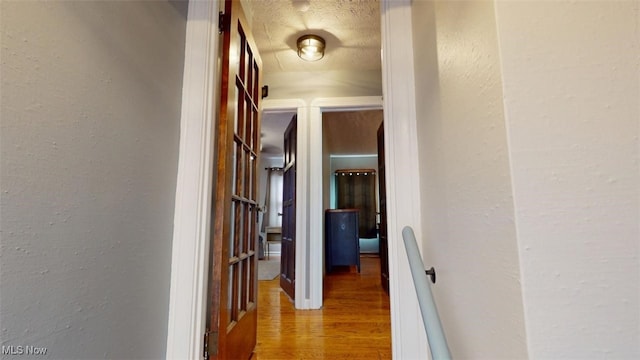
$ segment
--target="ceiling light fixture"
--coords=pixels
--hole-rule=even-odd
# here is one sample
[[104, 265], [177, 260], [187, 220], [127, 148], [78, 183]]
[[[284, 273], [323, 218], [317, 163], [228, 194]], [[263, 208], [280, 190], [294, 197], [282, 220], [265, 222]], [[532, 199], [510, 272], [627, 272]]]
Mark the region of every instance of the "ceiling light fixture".
[[297, 39], [298, 56], [302, 59], [308, 61], [316, 61], [322, 59], [324, 55], [325, 45], [325, 41], [322, 37], [315, 35], [309, 34], [301, 37]]

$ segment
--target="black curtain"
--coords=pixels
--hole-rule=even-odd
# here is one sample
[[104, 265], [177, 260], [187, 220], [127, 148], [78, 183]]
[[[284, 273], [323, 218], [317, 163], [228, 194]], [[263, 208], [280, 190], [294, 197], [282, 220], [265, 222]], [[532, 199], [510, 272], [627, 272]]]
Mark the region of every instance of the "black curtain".
[[372, 169], [362, 169], [354, 170], [349, 169], [336, 171], [337, 197], [337, 205], [339, 209], [359, 209], [359, 238], [374, 238], [377, 236], [376, 219], [375, 171]]

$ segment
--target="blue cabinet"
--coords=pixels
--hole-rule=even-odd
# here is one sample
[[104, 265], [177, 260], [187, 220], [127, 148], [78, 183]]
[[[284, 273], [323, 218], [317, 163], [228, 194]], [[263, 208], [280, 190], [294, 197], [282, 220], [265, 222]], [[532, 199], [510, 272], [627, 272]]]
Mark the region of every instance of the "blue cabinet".
[[326, 271], [331, 272], [334, 266], [348, 266], [355, 265], [360, 273], [360, 255], [358, 230], [359, 228], [358, 219], [359, 209], [333, 209], [325, 211], [325, 249]]

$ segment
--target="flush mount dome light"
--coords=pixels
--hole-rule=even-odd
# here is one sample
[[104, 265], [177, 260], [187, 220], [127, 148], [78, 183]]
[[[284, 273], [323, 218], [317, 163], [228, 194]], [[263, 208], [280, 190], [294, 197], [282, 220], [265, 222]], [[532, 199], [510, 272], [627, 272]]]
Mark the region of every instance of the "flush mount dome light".
[[325, 44], [325, 40], [320, 36], [308, 34], [301, 37], [297, 39], [298, 56], [302, 59], [308, 61], [316, 61], [322, 59], [324, 55]]

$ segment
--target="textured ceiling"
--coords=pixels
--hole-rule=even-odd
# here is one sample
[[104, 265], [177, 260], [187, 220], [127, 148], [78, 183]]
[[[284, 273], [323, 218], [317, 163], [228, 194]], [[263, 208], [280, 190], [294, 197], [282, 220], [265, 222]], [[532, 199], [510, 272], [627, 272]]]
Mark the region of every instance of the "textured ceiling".
[[[378, 0], [248, 0], [247, 5], [250, 9], [253, 34], [261, 55], [265, 73], [292, 71], [369, 70], [381, 70], [380, 35], [380, 16]], [[323, 37], [326, 42], [325, 58], [315, 62], [308, 62], [300, 59], [297, 55], [296, 41], [298, 37], [311, 33]]]
[[[291, 73], [305, 72], [305, 83], [310, 87], [309, 73], [318, 74], [317, 78], [335, 82], [344, 85], [362, 86], [363, 71], [381, 74], [380, 13], [378, 0], [244, 0], [243, 6], [251, 23], [252, 32], [263, 62], [263, 73], [271, 79], [270, 85], [291, 83]], [[287, 113], [265, 113], [263, 116], [262, 131], [263, 156], [275, 156], [282, 151], [282, 135], [293, 114]], [[359, 143], [365, 138], [360, 136], [352, 137], [342, 135], [360, 133], [357, 129], [340, 133], [330, 130], [326, 131], [332, 140], [332, 147], [341, 154], [368, 154], [375, 153], [376, 149], [371, 147], [371, 143]], [[323, 37], [326, 42], [325, 58], [314, 62], [307, 62], [297, 57], [296, 40], [304, 34], [315, 34]], [[301, 81], [295, 81], [297, 86], [290, 87], [299, 95], [308, 91], [301, 88]], [[339, 79], [336, 79], [336, 71], [340, 71]], [[278, 77], [287, 80], [277, 81]], [[375, 144], [375, 131], [372, 142]]]

